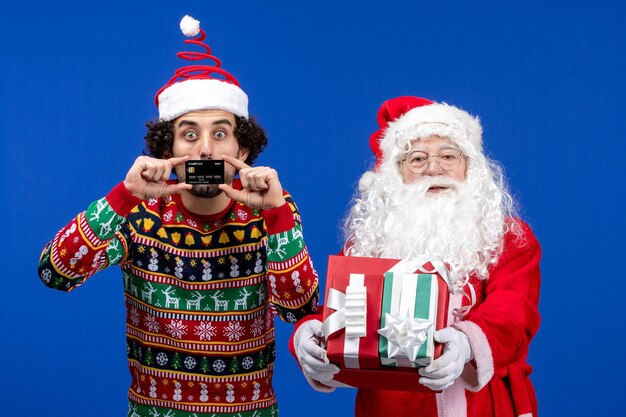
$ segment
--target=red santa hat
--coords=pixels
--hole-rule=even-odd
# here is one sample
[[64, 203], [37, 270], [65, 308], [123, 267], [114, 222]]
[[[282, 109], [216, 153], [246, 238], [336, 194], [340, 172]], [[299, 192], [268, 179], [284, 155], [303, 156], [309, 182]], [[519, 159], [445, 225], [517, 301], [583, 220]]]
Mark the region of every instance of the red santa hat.
[[248, 98], [246, 94], [241, 88], [237, 79], [221, 68], [221, 61], [216, 57], [212, 55], [210, 47], [203, 42], [206, 37], [205, 33], [200, 27], [200, 22], [189, 16], [184, 16], [180, 23], [181, 30], [186, 37], [193, 37], [199, 35], [198, 38], [185, 40], [185, 44], [192, 44], [203, 48], [205, 52], [178, 52], [177, 57], [190, 61], [211, 60], [210, 65], [188, 65], [176, 70], [174, 76], [155, 94], [155, 102], [159, 112], [159, 121], [170, 121], [190, 111], [210, 109], [217, 109], [227, 111], [241, 117], [248, 118]]
[[379, 129], [370, 136], [370, 146], [376, 158], [376, 169], [383, 163], [400, 155], [408, 144], [413, 140], [434, 135], [448, 137], [460, 147], [464, 153], [474, 154], [482, 152], [482, 128], [478, 118], [456, 107], [443, 103], [437, 103], [427, 99], [413, 96], [402, 96], [385, 101], [381, 106], [377, 115]]

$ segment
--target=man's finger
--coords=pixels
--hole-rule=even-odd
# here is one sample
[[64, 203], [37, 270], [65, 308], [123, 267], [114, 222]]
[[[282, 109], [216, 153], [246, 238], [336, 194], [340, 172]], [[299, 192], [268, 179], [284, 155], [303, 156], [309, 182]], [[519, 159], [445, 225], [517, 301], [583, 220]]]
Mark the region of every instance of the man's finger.
[[167, 163], [165, 166], [164, 170], [160, 179], [162, 181], [167, 181], [169, 178], [171, 174], [172, 169], [172, 165], [171, 163]]
[[259, 190], [265, 190], [269, 188], [268, 181], [271, 175], [271, 169], [266, 167], [262, 167], [262, 168], [255, 172], [253, 174], [250, 182], [254, 184], [254, 187]]
[[306, 357], [298, 358], [299, 362], [304, 370], [306, 368], [308, 373], [312, 374], [316, 374], [329, 372], [328, 369], [328, 365], [316, 358], [310, 357], [304, 356]]
[[442, 355], [438, 358], [432, 362], [426, 367], [424, 369], [425, 372], [433, 372], [444, 368], [454, 361], [458, 355], [458, 352], [450, 349], [446, 349]]
[[311, 387], [316, 391], [324, 393], [329, 393], [334, 392], [336, 388], [327, 386], [312, 378], [305, 373], [303, 375]]
[[422, 384], [433, 390], [441, 390], [445, 389], [449, 387], [454, 383], [455, 379], [454, 375], [449, 375], [442, 378], [433, 378], [421, 377], [418, 381]]
[[239, 170], [239, 175], [242, 187], [245, 189], [250, 189], [249, 179], [248, 172], [245, 168], [243, 171]]
[[191, 158], [189, 156], [185, 155], [186, 156], [177, 157], [173, 157], [168, 159], [167, 161], [169, 161], [173, 167], [183, 164], [185, 162]]
[[226, 184], [219, 184], [218, 187], [219, 188], [230, 198], [238, 202], [247, 205], [249, 202], [246, 200], [248, 199], [247, 194], [239, 190], [235, 190], [230, 186]]
[[166, 168], [163, 164], [159, 164], [155, 169], [155, 171], [153, 175], [153, 181], [159, 181], [162, 179], [163, 175], [164, 172]]
[[148, 167], [141, 172], [141, 176], [145, 181], [150, 182], [154, 182], [153, 179], [153, 177], [155, 169], [153, 166], [149, 166], [151, 167]]
[[187, 190], [191, 190], [193, 186], [192, 184], [182, 183], [178, 183], [176, 184], [168, 184], [163, 188], [162, 193], [159, 197], [170, 195], [179, 194], [183, 191]]
[[438, 342], [443, 343], [447, 342], [451, 340], [456, 336], [456, 330], [450, 327], [448, 327], [443, 329], [439, 330], [434, 333], [434, 340]]
[[221, 155], [221, 158], [225, 161], [239, 170], [247, 168], [251, 167], [244, 162], [236, 158], [226, 155]]
[[456, 368], [454, 364], [448, 364], [448, 365], [439, 369], [435, 370], [428, 370], [425, 368], [420, 368], [417, 372], [422, 376], [431, 379], [440, 379], [446, 377], [450, 375], [454, 375]]
[[326, 351], [322, 348], [321, 347], [314, 344], [309, 344], [301, 346], [302, 351], [303, 351], [309, 355], [319, 360], [325, 364], [328, 364], [329, 362], [327, 358]]
[[331, 380], [338, 371], [334, 365], [329, 366], [319, 363], [310, 362], [304, 361], [300, 361], [301, 366], [304, 372], [309, 375], [320, 381], [326, 381]]
[[256, 171], [251, 171], [245, 175], [248, 185], [249, 186], [245, 188], [248, 188], [252, 190], [260, 190], [268, 188], [262, 186], [265, 185], [265, 184], [259, 172], [255, 170]]

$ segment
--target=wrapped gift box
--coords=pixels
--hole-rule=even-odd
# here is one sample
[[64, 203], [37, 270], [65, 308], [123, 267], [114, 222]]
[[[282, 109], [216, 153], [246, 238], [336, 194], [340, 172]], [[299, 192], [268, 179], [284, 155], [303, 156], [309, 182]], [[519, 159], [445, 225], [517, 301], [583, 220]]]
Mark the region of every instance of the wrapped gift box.
[[328, 385], [373, 389], [404, 390], [429, 390], [418, 382], [419, 376], [417, 368], [426, 365], [441, 355], [442, 346], [433, 340], [434, 331], [446, 327], [447, 321], [451, 272], [442, 262], [419, 260], [410, 262], [393, 259], [333, 256], [329, 257], [324, 310], [323, 314], [328, 359], [342, 369]]

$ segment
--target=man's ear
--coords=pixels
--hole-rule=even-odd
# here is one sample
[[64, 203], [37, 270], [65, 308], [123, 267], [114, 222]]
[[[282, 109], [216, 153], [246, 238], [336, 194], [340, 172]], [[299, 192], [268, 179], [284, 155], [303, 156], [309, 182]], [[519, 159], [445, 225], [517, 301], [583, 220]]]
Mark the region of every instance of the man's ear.
[[162, 157], [162, 159], [168, 159], [172, 157], [172, 154], [171, 149], [167, 149], [163, 152]]
[[250, 151], [246, 148], [240, 147], [239, 152], [238, 159], [244, 162], [248, 158], [249, 152]]

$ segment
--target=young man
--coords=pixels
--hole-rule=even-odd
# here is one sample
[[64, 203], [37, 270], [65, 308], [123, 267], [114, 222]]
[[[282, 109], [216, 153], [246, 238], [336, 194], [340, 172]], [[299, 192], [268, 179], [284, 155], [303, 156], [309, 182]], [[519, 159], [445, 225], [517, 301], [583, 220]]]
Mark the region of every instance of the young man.
[[[275, 416], [278, 410], [271, 380], [275, 355], [273, 313], [277, 313], [283, 320], [294, 322], [317, 309], [318, 281], [302, 237], [300, 218], [291, 196], [282, 189], [277, 172], [269, 167], [250, 167], [267, 142], [262, 129], [248, 116], [247, 97], [234, 77], [224, 71], [203, 41], [206, 36], [194, 19], [185, 16], [180, 27], [187, 36], [201, 35], [188, 42], [204, 47], [206, 53], [186, 52], [178, 55], [185, 59], [212, 59], [213, 64], [184, 66], [155, 96], [160, 120], [148, 124], [147, 147], [153, 157], [139, 156], [122, 182], [58, 232], [41, 254], [39, 276], [48, 287], [70, 292], [102, 268], [117, 264], [122, 268], [126, 300], [128, 362], [132, 379], [129, 394], [129, 416], [199, 417], [204, 416]], [[224, 184], [186, 184], [186, 160], [224, 160]], [[178, 180], [169, 180], [171, 172]]]
[[[411, 259], [421, 255], [441, 259], [455, 266], [462, 276], [470, 277], [467, 282], [457, 282], [458, 292], [451, 294], [448, 327], [435, 332], [435, 340], [445, 344], [443, 355], [419, 371], [419, 381], [433, 392], [407, 392], [376, 390], [359, 390], [356, 401], [356, 416], [537, 416], [537, 403], [529, 377], [531, 369], [526, 360], [529, 345], [539, 326], [540, 247], [529, 227], [515, 215], [512, 199], [505, 186], [502, 170], [485, 156], [482, 145], [482, 129], [478, 120], [461, 109], [417, 97], [399, 97], [384, 102], [378, 113], [379, 130], [372, 135], [370, 143], [377, 160], [375, 169], [364, 174], [359, 183], [359, 191], [346, 223], [345, 255], [402, 259]], [[332, 391], [322, 383], [330, 381], [339, 368], [328, 363], [321, 342], [321, 322], [307, 317], [300, 323], [293, 338], [296, 355], [308, 381], [318, 391]]]

